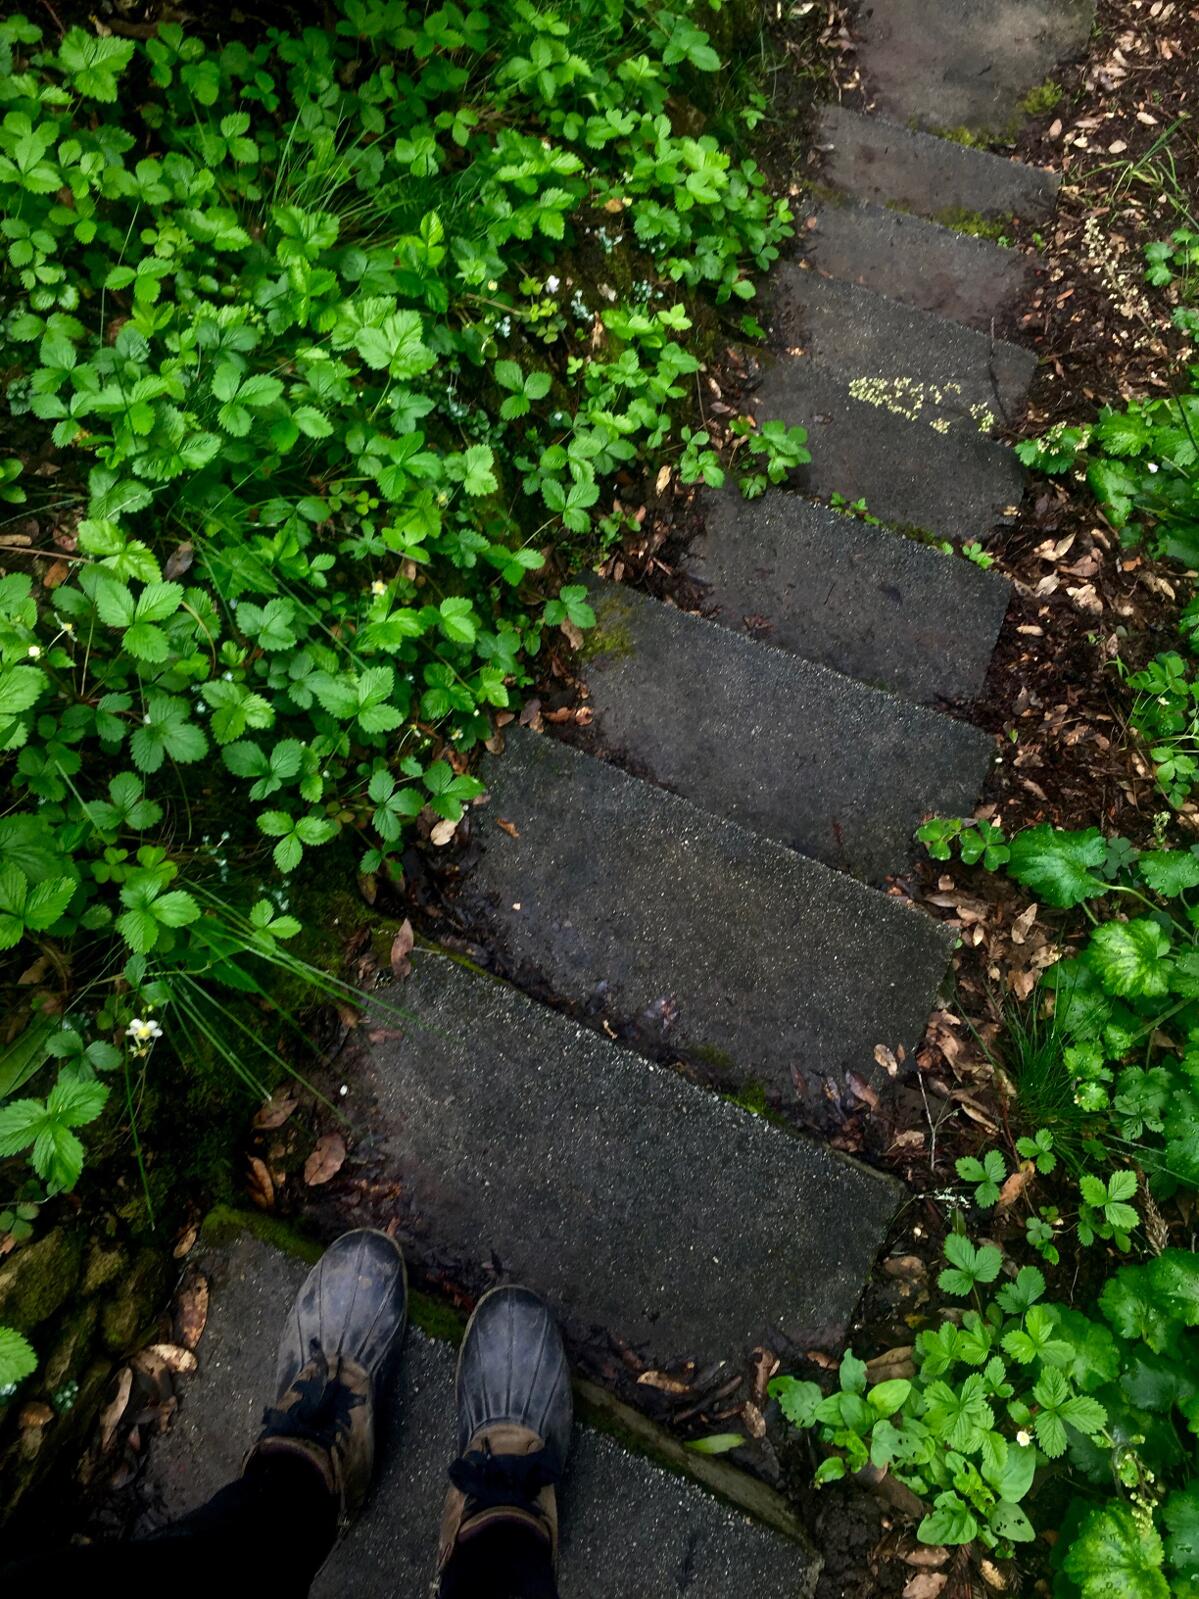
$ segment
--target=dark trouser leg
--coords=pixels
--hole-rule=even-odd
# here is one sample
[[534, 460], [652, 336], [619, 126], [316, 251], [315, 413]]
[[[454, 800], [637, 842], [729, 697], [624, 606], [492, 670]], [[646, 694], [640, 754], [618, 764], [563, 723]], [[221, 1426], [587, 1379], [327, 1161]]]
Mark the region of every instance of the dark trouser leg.
[[499, 1525], [482, 1531], [457, 1547], [442, 1577], [438, 1599], [558, 1599], [548, 1540], [523, 1527]]
[[159, 1593], [166, 1599], [303, 1599], [336, 1536], [336, 1507], [316, 1467], [290, 1454], [254, 1458], [243, 1477], [223, 1488], [206, 1504], [151, 1537], [126, 1543], [97, 1545], [45, 1553], [0, 1570], [0, 1592], [12, 1594], [69, 1593], [75, 1585], [89, 1584], [98, 1592]]

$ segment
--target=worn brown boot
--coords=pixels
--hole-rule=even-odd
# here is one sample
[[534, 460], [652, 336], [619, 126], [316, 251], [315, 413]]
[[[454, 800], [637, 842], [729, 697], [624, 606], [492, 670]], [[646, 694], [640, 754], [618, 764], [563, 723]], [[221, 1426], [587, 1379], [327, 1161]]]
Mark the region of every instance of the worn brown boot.
[[402, 1341], [407, 1315], [406, 1269], [398, 1244], [381, 1232], [363, 1229], [349, 1232], [335, 1241], [312, 1269], [296, 1297], [281, 1339], [276, 1374], [276, 1403], [265, 1411], [263, 1432], [246, 1457], [244, 1470], [278, 1452], [304, 1457], [318, 1468], [337, 1504], [339, 1527], [344, 1528], [358, 1511], [366, 1495], [373, 1467], [376, 1391], [390, 1360]]
[[522, 1527], [546, 1543], [556, 1567], [558, 1526], [555, 1487], [561, 1475], [569, 1447], [572, 1418], [571, 1380], [560, 1333], [548, 1308], [533, 1291], [514, 1285], [494, 1289], [478, 1303], [466, 1331], [458, 1362], [457, 1389], [459, 1457], [450, 1468], [451, 1487], [445, 1501], [437, 1570], [441, 1579], [454, 1556], [486, 1530], [500, 1526]]

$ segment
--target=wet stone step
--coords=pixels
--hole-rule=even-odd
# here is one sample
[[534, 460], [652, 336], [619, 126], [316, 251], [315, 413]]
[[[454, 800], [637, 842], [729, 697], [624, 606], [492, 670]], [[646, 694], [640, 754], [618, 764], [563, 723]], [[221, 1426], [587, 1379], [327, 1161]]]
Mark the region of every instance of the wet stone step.
[[821, 153], [824, 182], [857, 199], [909, 211], [934, 220], [958, 219], [966, 215], [1000, 219], [1014, 216], [1033, 221], [1047, 217], [1053, 210], [1060, 182], [1058, 174], [858, 112], [836, 103], [822, 108], [814, 142]]
[[1057, 65], [1084, 52], [1095, 16], [1095, 0], [866, 0], [857, 17], [858, 61], [876, 110], [894, 121], [936, 129], [970, 128], [1012, 137], [1022, 118], [1021, 103], [1030, 90], [1052, 78]]
[[978, 433], [993, 433], [1018, 421], [1038, 359], [1031, 351], [931, 313], [909, 307], [871, 291], [790, 262], [779, 266], [771, 277], [768, 292], [774, 342], [806, 357], [854, 390], [883, 394], [901, 413], [930, 423], [944, 420]]
[[683, 557], [682, 570], [703, 587], [714, 620], [850, 676], [928, 705], [971, 701], [980, 695], [1010, 595], [1010, 585], [1000, 575], [897, 534], [789, 494], [771, 492], [751, 502], [732, 490], [703, 494], [703, 528]]
[[829, 1348], [842, 1336], [902, 1191], [892, 1180], [750, 1112], [570, 1020], [493, 977], [467, 969], [438, 951], [413, 956], [414, 973], [387, 996], [412, 1022], [392, 1018], [386, 1031], [403, 1033], [371, 1046], [356, 1082], [369, 1098], [359, 1155], [402, 1189], [401, 1230], [407, 1248], [474, 1292], [486, 1286], [494, 1265], [545, 1295], [575, 1337], [584, 1342], [602, 1327], [658, 1365], [677, 1358], [740, 1359], [764, 1338], [781, 1347], [800, 1342]]
[[812, 461], [797, 473], [800, 488], [826, 501], [838, 494], [851, 504], [864, 499], [870, 514], [894, 525], [951, 541], [987, 541], [998, 524], [1012, 520], [1024, 492], [1025, 476], [1017, 457], [1008, 447], [935, 417], [929, 419], [881, 380], [850, 387], [804, 358], [783, 355], [771, 365], [753, 400], [758, 421], [779, 418], [806, 428]]
[[599, 627], [587, 640], [584, 669], [595, 717], [587, 747], [703, 808], [871, 883], [910, 865], [916, 827], [931, 812], [957, 815], [972, 812], [993, 753], [992, 738], [969, 726], [617, 585], [596, 582], [592, 589]]
[[1022, 253], [917, 217], [864, 202], [846, 200], [823, 203], [813, 211], [811, 223], [802, 233], [802, 255], [822, 273], [865, 287], [883, 296], [987, 332], [1004, 325], [1015, 308], [1026, 302], [1036, 262]]
[[491, 802], [471, 811], [480, 852], [459, 889], [460, 911], [524, 987], [537, 987], [634, 1037], [641, 1047], [688, 1061], [710, 1078], [737, 1089], [758, 1085], [813, 1123], [828, 1120], [847, 1071], [875, 1077], [875, 1046], [912, 1048], [921, 1036], [947, 963], [952, 935], [910, 907], [551, 738], [511, 728], [505, 753], [482, 764]]
[[[783, 1599], [810, 1599], [821, 1565], [779, 1497], [724, 1462], [693, 1464], [672, 1440], [639, 1422], [635, 1450], [591, 1426], [577, 1425], [560, 1500], [562, 1592], [576, 1599], [673, 1599], [684, 1590], [695, 1599], [740, 1599], [746, 1588]], [[199, 1370], [185, 1388], [181, 1410], [169, 1431], [151, 1445], [146, 1475], [148, 1509], [138, 1532], [145, 1534], [196, 1506], [239, 1473], [273, 1384], [276, 1345], [286, 1309], [308, 1270], [308, 1262], [246, 1234], [230, 1243], [204, 1249], [198, 1264], [210, 1281], [209, 1319], [198, 1350]], [[428, 1593], [433, 1574], [441, 1509], [454, 1448], [454, 1347], [410, 1326], [381, 1428], [375, 1482], [363, 1514], [338, 1544], [312, 1587], [313, 1599], [383, 1599]], [[659, 1439], [669, 1470], [648, 1454]]]

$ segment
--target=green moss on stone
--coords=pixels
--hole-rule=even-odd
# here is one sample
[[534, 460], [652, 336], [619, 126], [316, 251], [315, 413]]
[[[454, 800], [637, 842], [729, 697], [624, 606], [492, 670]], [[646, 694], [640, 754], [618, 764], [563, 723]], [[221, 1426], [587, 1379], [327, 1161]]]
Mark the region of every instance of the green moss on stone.
[[702, 1065], [717, 1073], [728, 1074], [734, 1070], [736, 1064], [732, 1056], [726, 1051], [716, 1046], [705, 1044], [688, 1046], [688, 1054]]
[[66, 1227], [58, 1227], [15, 1252], [0, 1270], [0, 1321], [25, 1333], [49, 1320], [70, 1297], [79, 1279], [82, 1256], [82, 1241]]
[[997, 242], [1006, 242], [1013, 224], [1011, 218], [988, 218], [981, 213], [960, 208], [947, 208], [936, 215], [934, 221], [956, 232]]
[[202, 1222], [201, 1231], [204, 1242], [216, 1247], [231, 1243], [246, 1232], [283, 1253], [313, 1264], [323, 1252], [323, 1245], [279, 1218], [259, 1212], [243, 1211], [222, 1203], [209, 1211]]
[[1062, 100], [1064, 92], [1061, 86], [1053, 80], [1048, 80], [1030, 90], [1019, 103], [1018, 109], [1026, 118], [1047, 114], [1055, 109]]

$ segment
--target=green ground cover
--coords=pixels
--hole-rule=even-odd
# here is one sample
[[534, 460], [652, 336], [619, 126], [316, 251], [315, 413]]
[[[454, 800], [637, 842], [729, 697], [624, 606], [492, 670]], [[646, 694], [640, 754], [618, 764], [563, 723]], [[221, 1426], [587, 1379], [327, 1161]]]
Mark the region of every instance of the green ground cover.
[[[56, 43], [20, 15], [0, 24], [0, 224], [6, 255], [0, 367], [14, 453], [0, 467], [7, 540], [0, 589], [0, 754], [9, 795], [0, 823], [0, 973], [24, 999], [0, 1060], [0, 1157], [27, 1157], [32, 1176], [0, 1224], [25, 1237], [42, 1201], [77, 1184], [85, 1157], [79, 1132], [103, 1114], [113, 1081], [124, 1112], [159, 1037], [199, 1038], [254, 1086], [271, 1059], [232, 1001], [287, 978], [337, 986], [286, 952], [302, 928], [289, 900], [291, 874], [337, 840], [346, 870], [398, 878], [400, 846], [414, 828], [443, 843], [478, 790], [469, 757], [534, 679], [548, 629], [576, 638], [594, 622], [581, 587], [561, 578], [628, 530], [640, 472], [670, 461], [684, 481], [721, 482], [725, 470], [708, 433], [689, 429], [697, 374], [716, 333], [755, 337], [753, 276], [770, 266], [792, 222], [736, 139], [763, 114], [756, 91], [730, 92], [700, 3], [592, 0], [555, 10], [522, 1], [429, 11], [388, 0], [342, 0], [336, 25], [215, 46], [165, 23], [144, 44], [73, 27]], [[770, 424], [738, 441], [750, 494], [806, 458], [802, 430]], [[0, 1336], [0, 1390], [25, 1376], [33, 1354], [15, 1333]]]

